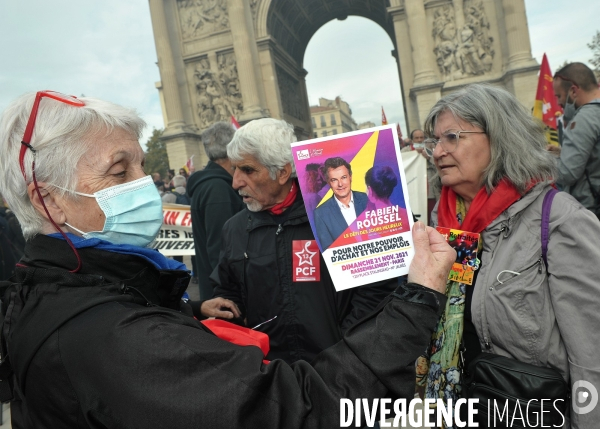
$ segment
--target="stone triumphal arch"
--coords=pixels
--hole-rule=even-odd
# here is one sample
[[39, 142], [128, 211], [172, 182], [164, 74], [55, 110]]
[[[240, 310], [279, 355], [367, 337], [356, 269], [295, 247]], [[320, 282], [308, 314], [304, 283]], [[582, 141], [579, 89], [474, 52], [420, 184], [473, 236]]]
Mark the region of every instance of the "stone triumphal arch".
[[328, 21], [358, 15], [377, 22], [389, 35], [394, 45], [407, 121], [410, 129], [419, 127], [433, 104], [443, 95], [469, 83], [485, 81], [504, 86], [513, 93], [527, 106], [533, 106], [538, 67], [532, 56], [524, 0], [149, 0], [161, 79], [158, 85], [166, 128], [164, 134], [171, 166], [178, 169], [194, 153], [197, 166], [207, 163], [199, 139], [200, 132], [216, 121], [229, 120], [232, 115], [242, 124], [250, 120], [269, 116], [284, 119], [294, 125], [299, 138], [307, 138], [312, 135], [303, 59], [308, 42], [317, 30]]

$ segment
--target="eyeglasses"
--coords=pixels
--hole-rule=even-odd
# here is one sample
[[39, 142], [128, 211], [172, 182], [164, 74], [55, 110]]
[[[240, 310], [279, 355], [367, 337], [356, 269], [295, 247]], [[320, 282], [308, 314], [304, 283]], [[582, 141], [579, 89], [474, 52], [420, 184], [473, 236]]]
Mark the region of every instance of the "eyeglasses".
[[29, 117], [23, 137], [21, 142], [22, 144], [19, 156], [19, 162], [22, 173], [26, 181], [25, 167], [24, 169], [24, 159], [27, 149], [29, 149], [35, 154], [36, 150], [31, 145], [31, 139], [36, 122], [38, 109], [42, 98], [46, 97], [77, 107], [81, 107], [85, 106], [85, 103], [74, 96], [67, 95], [54, 91], [47, 90], [37, 92], [35, 100]]
[[433, 152], [438, 144], [440, 144], [442, 148], [445, 152], [450, 153], [454, 152], [458, 146], [460, 135], [464, 133], [475, 134], [485, 134], [485, 131], [468, 131], [462, 130], [460, 131], [449, 131], [441, 135], [440, 139], [431, 138], [424, 140], [425, 150], [428, 156], [433, 156]]

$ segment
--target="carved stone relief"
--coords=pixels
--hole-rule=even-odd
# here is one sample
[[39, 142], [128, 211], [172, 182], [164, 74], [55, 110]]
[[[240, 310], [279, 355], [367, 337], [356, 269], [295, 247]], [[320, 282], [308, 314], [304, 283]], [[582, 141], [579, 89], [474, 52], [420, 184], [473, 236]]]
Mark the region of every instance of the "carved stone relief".
[[197, 112], [199, 119], [198, 124], [201, 129], [205, 128], [218, 121], [229, 121], [231, 116], [238, 116], [242, 113], [243, 107], [242, 95], [240, 91], [238, 73], [234, 53], [220, 54], [217, 57], [217, 71], [212, 70], [208, 59], [204, 58], [200, 60], [194, 71], [194, 79], [195, 83]]
[[303, 121], [308, 120], [305, 104], [302, 100], [299, 82], [287, 73], [284, 69], [279, 66], [276, 66], [276, 70], [280, 95], [284, 113]]
[[466, 23], [465, 27], [471, 29], [474, 37], [473, 42], [477, 55], [483, 66], [485, 71], [491, 70], [493, 57], [495, 52], [492, 46], [493, 40], [489, 33], [490, 24], [484, 9], [483, 4], [480, 0], [478, 3], [472, 2], [469, 5], [465, 4], [465, 19]]
[[456, 34], [456, 25], [453, 11], [448, 5], [437, 9], [434, 13], [434, 18], [432, 34], [434, 41], [434, 52], [438, 66], [445, 80], [451, 80], [459, 77], [457, 64], [455, 54], [457, 49]]
[[257, 5], [258, 7], [259, 0], [250, 0], [250, 5], [253, 17], [253, 19], [256, 19], [257, 9]]
[[223, 30], [229, 28], [229, 19], [226, 4], [226, 0], [177, 0], [181, 25], [183, 39], [189, 39]]
[[438, 66], [445, 81], [483, 74], [491, 70], [493, 58], [495, 53], [492, 44], [493, 38], [489, 36], [489, 29], [490, 25], [484, 10], [482, 2], [477, 3], [471, 2], [465, 5], [464, 12], [465, 24], [462, 28], [457, 30], [455, 22], [454, 9], [449, 6], [444, 6], [435, 10], [432, 34], [434, 41], [434, 52]]

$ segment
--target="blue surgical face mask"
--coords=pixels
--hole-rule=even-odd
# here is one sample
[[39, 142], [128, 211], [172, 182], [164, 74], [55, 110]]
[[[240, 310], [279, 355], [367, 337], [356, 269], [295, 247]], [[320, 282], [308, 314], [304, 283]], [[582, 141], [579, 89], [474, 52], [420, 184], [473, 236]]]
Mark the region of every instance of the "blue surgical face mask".
[[69, 227], [78, 232], [85, 238], [98, 238], [114, 244], [125, 244], [143, 247], [148, 246], [155, 238], [158, 233], [163, 222], [162, 201], [150, 175], [131, 182], [114, 186], [98, 191], [92, 195], [78, 192], [74, 192], [79, 195], [96, 199], [99, 206], [105, 214], [106, 220], [102, 231], [84, 232], [65, 222]]

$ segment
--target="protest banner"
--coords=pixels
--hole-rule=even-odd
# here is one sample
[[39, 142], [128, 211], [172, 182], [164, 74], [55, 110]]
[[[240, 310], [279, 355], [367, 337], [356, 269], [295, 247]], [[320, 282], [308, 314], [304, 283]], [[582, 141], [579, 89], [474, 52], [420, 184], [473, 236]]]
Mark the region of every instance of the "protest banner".
[[164, 256], [174, 256], [195, 255], [195, 251], [192, 230], [192, 223], [190, 210], [190, 206], [174, 204], [163, 204], [163, 224], [157, 237], [150, 245], [150, 247], [159, 250]]
[[[396, 131], [396, 124], [384, 126], [292, 144], [292, 151], [301, 190], [312, 229], [335, 286], [338, 291], [406, 274], [414, 253], [411, 231], [413, 222]], [[351, 205], [342, 212], [341, 203], [344, 207]], [[325, 169], [333, 164], [338, 167]], [[307, 242], [306, 250], [311, 246]]]
[[428, 208], [427, 191], [428, 187], [427, 168], [427, 164], [429, 161], [416, 151], [401, 152], [402, 162], [404, 168], [406, 180], [406, 188], [410, 202], [410, 206], [415, 216], [419, 220], [427, 225], [429, 224], [428, 213]]

